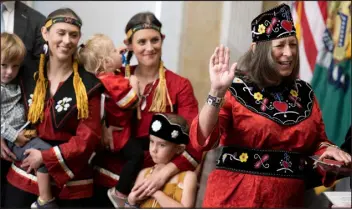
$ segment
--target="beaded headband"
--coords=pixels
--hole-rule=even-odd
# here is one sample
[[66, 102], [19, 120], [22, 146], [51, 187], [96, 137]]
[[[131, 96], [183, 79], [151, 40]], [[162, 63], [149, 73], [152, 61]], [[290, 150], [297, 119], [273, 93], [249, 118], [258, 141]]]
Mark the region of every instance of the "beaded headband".
[[53, 24], [62, 22], [64, 23], [68, 23], [76, 26], [79, 28], [81, 28], [82, 24], [81, 21], [78, 20], [70, 17], [55, 17], [53, 18], [52, 18], [46, 21], [45, 26], [48, 30]]
[[132, 35], [139, 30], [144, 29], [153, 29], [161, 33], [161, 28], [153, 24], [145, 23], [144, 24], [140, 24], [132, 28], [126, 33], [127, 37], [127, 39], [131, 38]]

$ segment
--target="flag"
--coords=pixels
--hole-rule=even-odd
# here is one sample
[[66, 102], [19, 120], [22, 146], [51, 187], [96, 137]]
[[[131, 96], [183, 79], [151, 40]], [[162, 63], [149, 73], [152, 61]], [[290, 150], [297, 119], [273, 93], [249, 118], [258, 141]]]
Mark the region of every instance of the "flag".
[[296, 30], [296, 35], [299, 43], [300, 63], [300, 70], [299, 75], [300, 79], [310, 83], [312, 78], [317, 58], [318, 52], [324, 48], [322, 37], [326, 28], [327, 14], [328, 13], [327, 9], [328, 3], [325, 1], [293, 1], [291, 8]]
[[339, 146], [343, 143], [346, 133], [351, 125], [351, 2], [347, 1], [335, 1], [333, 2], [329, 2], [329, 10], [326, 28], [325, 32], [323, 36], [324, 49], [319, 53], [316, 64], [313, 77], [311, 84], [319, 103], [322, 113], [326, 132], [329, 139]]

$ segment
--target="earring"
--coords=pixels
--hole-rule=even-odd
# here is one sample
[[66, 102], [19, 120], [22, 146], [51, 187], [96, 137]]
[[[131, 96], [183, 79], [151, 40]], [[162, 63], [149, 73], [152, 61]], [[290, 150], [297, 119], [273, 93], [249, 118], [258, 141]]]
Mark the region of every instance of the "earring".
[[43, 51], [46, 56], [48, 53], [48, 47], [49, 49], [47, 42], [43, 45]]

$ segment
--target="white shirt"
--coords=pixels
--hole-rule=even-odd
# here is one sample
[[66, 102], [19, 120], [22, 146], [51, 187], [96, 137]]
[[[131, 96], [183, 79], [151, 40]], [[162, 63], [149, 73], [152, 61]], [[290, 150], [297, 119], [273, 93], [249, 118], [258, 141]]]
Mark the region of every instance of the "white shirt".
[[14, 12], [15, 6], [15, 1], [6, 1], [1, 3], [5, 6], [6, 6], [6, 10], [4, 10], [2, 16], [3, 14], [4, 22], [4, 31], [9, 33], [13, 33], [14, 31], [14, 16], [15, 10]]

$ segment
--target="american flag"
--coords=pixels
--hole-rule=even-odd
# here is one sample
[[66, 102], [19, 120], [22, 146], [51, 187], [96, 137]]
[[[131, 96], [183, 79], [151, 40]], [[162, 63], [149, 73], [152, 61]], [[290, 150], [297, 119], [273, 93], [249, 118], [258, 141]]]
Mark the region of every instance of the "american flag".
[[328, 13], [328, 1], [293, 1], [291, 6], [292, 10], [292, 14], [294, 21], [296, 29], [297, 37], [299, 42], [300, 64], [300, 79], [301, 79], [307, 82], [310, 82], [312, 78], [314, 69], [316, 62], [318, 52], [324, 48], [323, 39], [324, 32], [326, 29], [326, 24]]

